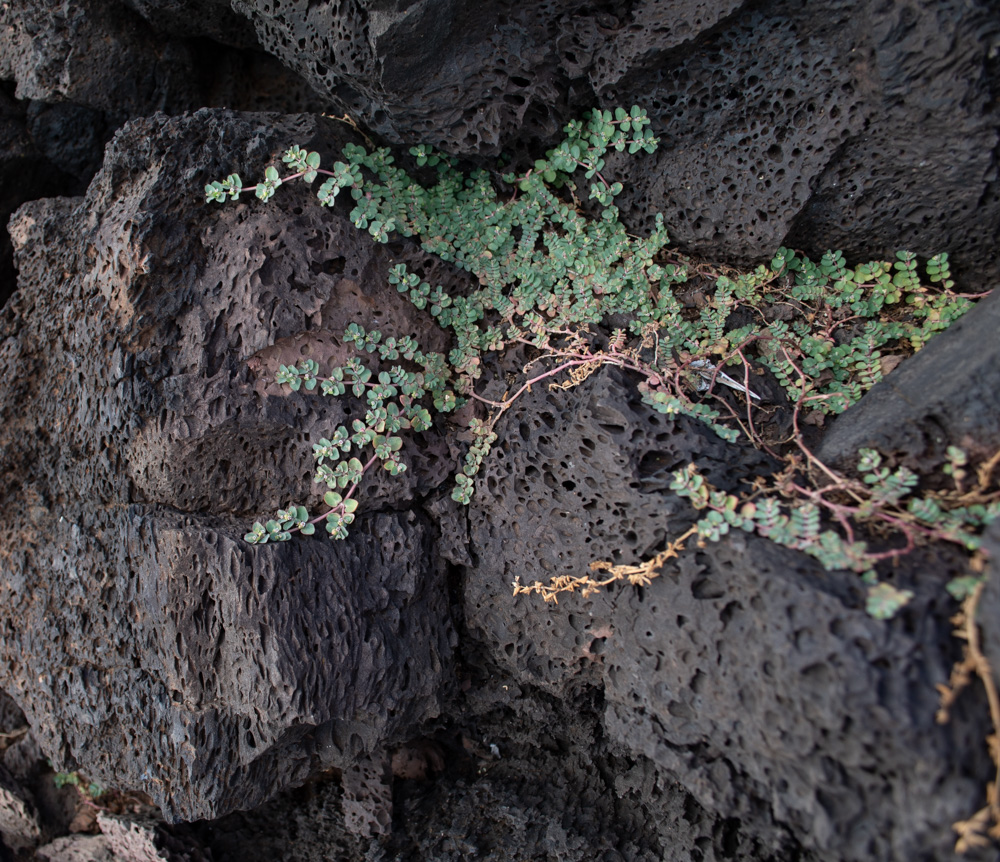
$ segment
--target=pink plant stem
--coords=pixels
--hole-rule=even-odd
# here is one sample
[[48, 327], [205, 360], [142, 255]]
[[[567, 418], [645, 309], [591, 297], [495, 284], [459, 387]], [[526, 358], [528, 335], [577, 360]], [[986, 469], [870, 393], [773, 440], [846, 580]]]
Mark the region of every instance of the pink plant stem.
[[[325, 519], [330, 513], [339, 509], [343, 509], [343, 503], [352, 498], [360, 484], [360, 480], [352, 485], [340, 504], [335, 507], [331, 507], [325, 512], [309, 521], [310, 524], [316, 524]], [[377, 455], [373, 455], [364, 465], [362, 471], [362, 478], [377, 459]], [[295, 528], [292, 532], [297, 532], [300, 528]]]
[[752, 412], [752, 399], [749, 394], [749, 372], [750, 366], [742, 351], [742, 345], [735, 351], [743, 363], [744, 375], [744, 383], [747, 419], [749, 429], [752, 441], [759, 439], [753, 423]]
[[[850, 483], [841, 475], [830, 469], [804, 444], [798, 419], [802, 404], [806, 399], [808, 388], [807, 378], [804, 373], [790, 357], [784, 345], [781, 343], [781, 349], [786, 359], [799, 375], [803, 382], [800, 391], [800, 396], [793, 411], [792, 419], [796, 445], [803, 453], [811, 464], [815, 465], [825, 473], [840, 487], [862, 502], [850, 487]], [[818, 395], [807, 400], [820, 400], [829, 396]]]
[[[301, 171], [283, 178], [279, 178], [280, 184], [284, 184], [312, 172], [332, 177], [336, 176], [333, 172], [323, 169], [317, 169], [314, 171]], [[258, 187], [264, 183], [260, 183], [249, 187], [240, 187], [239, 192], [255, 192]]]
[[539, 375], [529, 380], [512, 396], [500, 402], [485, 398], [475, 393], [471, 393], [471, 397], [481, 402], [491, 406], [500, 408], [504, 411], [510, 407], [516, 399], [533, 385], [543, 380], [556, 375], [568, 368], [600, 361], [592, 358], [568, 361], [547, 372]]
[[850, 507], [839, 505], [826, 500], [821, 492], [801, 486], [796, 483], [790, 483], [789, 489], [811, 500], [816, 504], [828, 510], [841, 526], [848, 541], [853, 544], [855, 540], [854, 530], [849, 518], [853, 511]]

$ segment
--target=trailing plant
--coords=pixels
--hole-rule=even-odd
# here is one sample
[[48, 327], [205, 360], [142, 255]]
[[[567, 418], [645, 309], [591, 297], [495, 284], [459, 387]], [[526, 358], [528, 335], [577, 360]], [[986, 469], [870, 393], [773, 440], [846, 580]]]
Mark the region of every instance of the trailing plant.
[[995, 771], [993, 781], [987, 786], [986, 805], [966, 820], [954, 823], [953, 828], [958, 835], [955, 851], [962, 854], [972, 849], [988, 847], [994, 841], [1000, 841], [1000, 700], [994, 671], [982, 650], [979, 628], [976, 619], [976, 611], [985, 585], [980, 581], [966, 591], [964, 596], [955, 595], [962, 600], [962, 608], [952, 621], [955, 626], [955, 636], [964, 642], [963, 658], [953, 667], [949, 683], [937, 686], [941, 697], [941, 705], [936, 718], [942, 724], [950, 721], [950, 711], [962, 690], [970, 684], [975, 676], [979, 678], [986, 692], [993, 732], [986, 740], [987, 749]]
[[[747, 273], [716, 274], [714, 294], [693, 314], [676, 295], [697, 270], [687, 259], [666, 256], [667, 233], [660, 215], [648, 237], [634, 238], [619, 221], [614, 199], [624, 187], [606, 176], [608, 151], [653, 152], [657, 145], [644, 110], [634, 108], [593, 112], [566, 127], [566, 139], [527, 169], [497, 178], [482, 170], [461, 174], [456, 159], [420, 145], [409, 150], [418, 167], [436, 170], [437, 183], [425, 188], [398, 165], [389, 150], [348, 144], [328, 171], [318, 153], [291, 146], [282, 158], [289, 174], [269, 166], [262, 181], [247, 187], [236, 173], [205, 186], [206, 200], [223, 202], [249, 192], [267, 202], [282, 184], [297, 179], [309, 184], [324, 176], [316, 196], [322, 205], [334, 206], [343, 190], [352, 198], [351, 222], [384, 244], [392, 233], [418, 238], [423, 248], [473, 275], [469, 288], [457, 294], [426, 283], [400, 263], [390, 271], [390, 284], [453, 333], [454, 347], [447, 355], [424, 356], [415, 348], [401, 352], [410, 364], [374, 371], [357, 360], [320, 378], [315, 362], [278, 370], [278, 383], [338, 397], [348, 392], [367, 401], [366, 419], [335, 430], [333, 438], [314, 445], [317, 483], [328, 485], [326, 513], [316, 517], [294, 503], [246, 535], [250, 542], [285, 540], [297, 531], [309, 534], [324, 517], [332, 538], [346, 537], [363, 477], [377, 462], [394, 474], [405, 471], [398, 432], [430, 427], [429, 409], [448, 413], [473, 398], [492, 412], [472, 428], [475, 441], [455, 479], [454, 500], [468, 504], [474, 492], [474, 477], [495, 438], [493, 428], [518, 395], [544, 379], [569, 376], [560, 386], [574, 385], [602, 365], [616, 365], [638, 373], [643, 400], [660, 413], [694, 417], [731, 442], [743, 431], [755, 438], [749, 405], [760, 398], [748, 386], [754, 359], [769, 368], [792, 400], [824, 413], [841, 412], [882, 377], [889, 351], [911, 352], [970, 307], [969, 300], [954, 294], [946, 254], [933, 257], [926, 267], [931, 286], [921, 284], [913, 254], [901, 252], [894, 263], [875, 262], [850, 270], [839, 252], [828, 252], [818, 264], [783, 247], [769, 265]], [[486, 357], [515, 344], [527, 344], [537, 351], [521, 388], [498, 402], [476, 392]], [[344, 339], [388, 362], [398, 358], [380, 347], [381, 333], [353, 328]], [[724, 402], [711, 397], [720, 382], [747, 395], [746, 423]], [[608, 339], [602, 325], [611, 318], [624, 322]], [[730, 325], [737, 311], [751, 316], [750, 324]], [[742, 369], [742, 382], [721, 371], [726, 365]]]
[[[877, 579], [876, 564], [907, 554], [922, 537], [956, 543], [969, 552], [977, 552], [982, 541], [977, 531], [1000, 515], [1000, 495], [988, 493], [990, 471], [984, 472], [984, 480], [970, 496], [969, 506], [949, 505], [941, 493], [916, 494], [919, 478], [905, 467], [882, 467], [882, 456], [874, 450], [862, 449], [858, 467], [861, 482], [844, 478], [815, 488], [798, 484], [794, 463], [777, 477], [774, 488], [751, 501], [712, 489], [693, 466], [675, 472], [670, 488], [690, 500], [695, 509], [708, 511], [695, 525], [699, 539], [713, 542], [733, 528], [751, 531], [787, 547], [802, 551], [817, 559], [827, 570], [851, 570], [858, 573], [869, 587], [868, 614], [881, 619], [891, 618], [913, 595]], [[855, 536], [860, 522], [882, 525], [903, 536], [902, 546], [876, 552]], [[968, 587], [966, 575], [950, 581], [948, 591], [959, 594]], [[840, 528], [821, 529], [821, 514]]]
[[431, 397], [437, 409], [444, 411], [455, 398], [445, 386], [451, 375], [440, 354], [425, 354], [411, 337], [383, 339], [381, 332], [353, 324], [344, 332], [344, 340], [369, 353], [376, 353], [383, 362], [409, 361], [422, 371], [408, 371], [398, 364], [376, 374], [358, 358], [352, 358], [345, 365], [332, 368], [327, 376], [321, 378], [316, 360], [306, 359], [298, 366], [279, 366], [276, 382], [286, 385], [294, 392], [303, 388], [330, 397], [341, 397], [349, 390], [354, 397], [366, 401], [365, 419], [354, 419], [350, 427], [339, 425], [331, 435], [313, 444], [313, 456], [316, 462], [314, 481], [328, 487], [323, 498], [328, 510], [314, 518], [303, 505], [291, 504], [265, 523], [256, 522], [244, 539], [253, 544], [289, 540], [293, 533], [312, 535], [318, 522], [325, 521], [325, 529], [333, 539], [345, 539], [359, 503], [355, 495], [366, 473], [378, 464], [391, 475], [400, 475], [407, 469], [400, 457], [402, 442], [399, 432], [407, 430], [421, 432], [431, 428], [432, 420], [424, 401]]
[[[245, 187], [237, 173], [205, 186], [206, 201], [232, 201], [249, 192], [265, 203], [288, 181], [316, 182], [319, 204], [334, 207], [347, 191], [354, 225], [382, 244], [394, 234], [415, 238], [423, 248], [471, 275], [468, 285], [457, 291], [428, 283], [401, 263], [392, 267], [388, 280], [419, 309], [426, 309], [453, 337], [448, 354], [423, 353], [414, 341], [353, 325], [343, 335], [363, 355], [323, 372], [313, 359], [277, 369], [276, 381], [292, 390], [361, 400], [365, 414], [313, 443], [316, 484], [325, 485], [325, 511], [315, 516], [295, 502], [252, 528], [245, 539], [258, 544], [312, 534], [321, 521], [332, 539], [344, 539], [355, 516], [364, 477], [378, 466], [395, 476], [404, 472], [403, 434], [429, 430], [437, 413], [450, 413], [472, 401], [481, 413], [469, 421], [470, 448], [454, 478], [453, 500], [468, 505], [501, 415], [535, 384], [571, 389], [604, 365], [614, 365], [636, 374], [642, 400], [666, 416], [690, 416], [730, 442], [743, 437], [784, 461], [784, 469], [737, 495], [713, 488], [692, 464], [674, 473], [670, 487], [702, 516], [650, 560], [624, 566], [596, 560], [587, 574], [513, 586], [515, 594], [537, 594], [552, 602], [563, 592], [581, 590], [584, 595], [619, 579], [646, 584], [689, 542], [716, 541], [733, 529], [752, 532], [815, 557], [825, 568], [855, 570], [868, 585], [867, 612], [878, 618], [891, 618], [912, 594], [879, 577], [879, 568], [926, 540], [954, 542], [970, 553], [970, 574], [949, 581], [948, 592], [967, 605], [963, 626], [981, 586], [980, 531], [1000, 514], [1000, 495], [994, 475], [1000, 453], [973, 468], [964, 451], [950, 446], [943, 471], [952, 484], [948, 490], [921, 489], [917, 475], [872, 450], [861, 450], [856, 475], [845, 475], [820, 462], [805, 444], [800, 422], [821, 425], [826, 415], [844, 412], [898, 363], [967, 311], [973, 298], [955, 292], [947, 253], [933, 256], [921, 267], [911, 252], [850, 267], [840, 251], [827, 251], [818, 262], [786, 247], [749, 273], [709, 266], [667, 250], [668, 235], [661, 215], [645, 238], [631, 235], [620, 222], [615, 200], [624, 187], [609, 174], [609, 153], [653, 153], [658, 144], [644, 110], [632, 109], [596, 110], [566, 127], [564, 140], [528, 167], [504, 174], [459, 171], [457, 159], [422, 145], [408, 151], [416, 168], [437, 178], [425, 186], [397, 164], [389, 149], [348, 144], [328, 170], [318, 154], [294, 145], [284, 153], [285, 173], [268, 166], [260, 183]], [[793, 434], [783, 445], [767, 442], [756, 427], [755, 414], [765, 403], [753, 387], [766, 369], [791, 401]], [[484, 371], [495, 357], [516, 344], [532, 352], [522, 377], [500, 401], [483, 395]], [[986, 808], [957, 828], [966, 847], [995, 834], [1000, 811], [994, 785]], [[942, 716], [973, 668], [987, 683], [978, 646], [966, 626], [968, 665], [943, 693]], [[995, 689], [987, 685], [995, 724], [1000, 725]], [[693, 290], [701, 304], [685, 299]]]
[[[591, 571], [610, 573], [599, 580], [590, 575], [556, 577], [549, 582], [514, 583], [514, 594], [539, 594], [547, 601], [557, 601], [560, 593], [580, 590], [585, 596], [614, 581], [624, 579], [634, 584], [647, 584], [692, 538], [700, 545], [720, 539], [734, 529], [751, 532], [814, 557], [828, 570], [856, 571], [868, 587], [867, 612], [877, 619], [889, 619], [912, 598], [912, 592], [879, 580], [876, 566], [909, 553], [920, 541], [937, 540], [956, 544], [971, 554], [979, 553], [982, 527], [1000, 517], [1000, 496], [993, 473], [1000, 462], [1000, 451], [979, 467], [975, 486], [965, 491], [957, 478], [954, 491], [928, 491], [918, 495], [918, 477], [904, 466], [891, 470], [877, 451], [863, 448], [858, 466], [859, 478], [832, 475], [824, 482], [805, 483], [808, 472], [797, 458], [790, 457], [785, 469], [774, 476], [769, 486], [759, 478], [752, 493], [744, 495], [729, 494], [712, 487], [693, 464], [673, 473], [670, 488], [705, 515], [652, 560], [636, 565], [615, 565], [605, 560], [593, 563]], [[857, 535], [863, 527], [900, 536], [896, 547], [876, 551]], [[947, 589], [958, 601], [963, 599], [981, 582], [977, 575], [960, 575], [948, 582]], [[953, 446], [948, 451], [953, 463], [966, 461], [965, 453]]]

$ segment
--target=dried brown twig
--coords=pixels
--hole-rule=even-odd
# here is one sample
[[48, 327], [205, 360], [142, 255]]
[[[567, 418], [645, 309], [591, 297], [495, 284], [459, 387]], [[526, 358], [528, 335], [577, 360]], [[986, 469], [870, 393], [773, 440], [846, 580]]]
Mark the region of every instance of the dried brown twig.
[[968, 819], [954, 823], [953, 828], [959, 836], [955, 848], [956, 852], [963, 853], [973, 848], [989, 846], [991, 839], [1000, 841], [1000, 699], [992, 669], [981, 648], [979, 628], [974, 618], [985, 584], [979, 583], [963, 604], [961, 610], [953, 619], [955, 626], [955, 636], [965, 642], [962, 660], [954, 666], [948, 683], [937, 686], [941, 699], [941, 705], [937, 714], [937, 723], [946, 723], [950, 717], [950, 710], [962, 690], [970, 684], [974, 677], [978, 677], [985, 688], [994, 732], [985, 741], [996, 772], [994, 779], [987, 788], [985, 806]]

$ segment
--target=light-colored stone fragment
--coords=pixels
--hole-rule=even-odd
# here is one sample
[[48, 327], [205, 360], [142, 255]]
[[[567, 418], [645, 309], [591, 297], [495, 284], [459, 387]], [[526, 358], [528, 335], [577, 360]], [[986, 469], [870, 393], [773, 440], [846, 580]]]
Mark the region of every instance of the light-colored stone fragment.
[[37, 849], [36, 856], [45, 862], [120, 862], [111, 849], [110, 844], [106, 836], [102, 835], [70, 835], [55, 840]]

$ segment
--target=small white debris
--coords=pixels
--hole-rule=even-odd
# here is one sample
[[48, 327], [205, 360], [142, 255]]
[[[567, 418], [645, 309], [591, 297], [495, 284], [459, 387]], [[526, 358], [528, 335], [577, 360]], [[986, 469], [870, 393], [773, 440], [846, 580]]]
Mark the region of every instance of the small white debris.
[[761, 400], [759, 395], [744, 386], [728, 375], [721, 371], [717, 372], [717, 367], [708, 360], [702, 359], [690, 362], [690, 367], [696, 369], [700, 377], [697, 387], [698, 391], [708, 390], [714, 375], [715, 380], [733, 389], [744, 393], [757, 400]]

